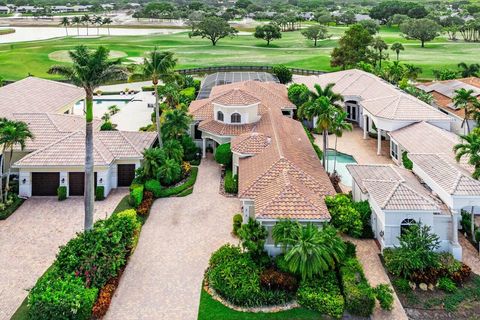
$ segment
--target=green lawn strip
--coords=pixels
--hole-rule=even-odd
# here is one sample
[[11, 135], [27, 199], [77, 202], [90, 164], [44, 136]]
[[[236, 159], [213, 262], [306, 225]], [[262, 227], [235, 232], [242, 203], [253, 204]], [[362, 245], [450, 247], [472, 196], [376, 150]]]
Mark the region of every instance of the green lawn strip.
[[118, 213], [129, 209], [133, 209], [135, 208], [131, 206], [129, 200], [129, 195], [125, 195], [127, 196], [123, 197], [114, 210], [112, 214]]
[[26, 199], [18, 198], [11, 204], [11, 205], [2, 212], [0, 212], [0, 220], [4, 220], [8, 218], [11, 215], [22, 205], [25, 200]]
[[251, 320], [249, 319], [256, 320], [256, 319], [263, 320], [299, 320], [322, 319], [326, 317], [317, 312], [302, 308], [298, 308], [286, 311], [274, 313], [263, 313], [241, 312], [233, 310], [225, 306], [221, 303], [215, 300], [202, 288], [201, 291], [198, 320]]
[[28, 296], [27, 296], [11, 318], [11, 320], [27, 320], [28, 318], [28, 310], [29, 312], [28, 305]]
[[[27, 42], [0, 44], [0, 60], [2, 64], [0, 76], [8, 80], [16, 80], [26, 77], [29, 73], [36, 76], [55, 79], [60, 77], [47, 74], [48, 67], [59, 62], [50, 60], [49, 54], [56, 51], [72, 49], [80, 44], [84, 44], [93, 48], [103, 45], [112, 50], [124, 52], [129, 56], [124, 59], [143, 57], [146, 51], [157, 45], [160, 50], [172, 50], [178, 58], [178, 69], [187, 68], [231, 65], [235, 66], [248, 65], [269, 66], [282, 63], [290, 67], [330, 71], [338, 69], [330, 67], [330, 53], [337, 44], [339, 37], [345, 32], [345, 27], [330, 27], [330, 32], [334, 35], [330, 40], [319, 41], [319, 46], [315, 48], [312, 41], [306, 40], [299, 31], [282, 33], [282, 39], [275, 40], [270, 47], [266, 46], [264, 41], [255, 38], [251, 35], [242, 35], [232, 38], [225, 38], [220, 40], [217, 46], [211, 46], [207, 40], [196, 37], [190, 39], [187, 32], [183, 32], [174, 34], [134, 36], [111, 36], [103, 35], [97, 38], [85, 38], [79, 39], [73, 36], [53, 39]], [[400, 42], [405, 46], [405, 50], [400, 53], [400, 61], [421, 67], [423, 71], [419, 78], [433, 78], [433, 69], [452, 68], [457, 69], [456, 65], [460, 62], [473, 63], [477, 62], [478, 43], [467, 43], [460, 40], [456, 42], [448, 41], [444, 35], [431, 42], [427, 43], [425, 48], [421, 48], [419, 41], [409, 40], [402, 37], [396, 28], [382, 28], [379, 34], [390, 45], [395, 42]], [[391, 59], [395, 58], [395, 53], [388, 50]]]

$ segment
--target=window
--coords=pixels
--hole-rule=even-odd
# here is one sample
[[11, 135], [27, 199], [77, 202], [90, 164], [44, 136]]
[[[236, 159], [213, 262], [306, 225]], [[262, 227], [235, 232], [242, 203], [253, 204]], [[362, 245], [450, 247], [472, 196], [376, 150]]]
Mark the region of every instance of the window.
[[231, 116], [231, 123], [241, 123], [241, 115], [238, 113], [233, 113]]
[[417, 224], [415, 220], [413, 219], [408, 219], [408, 218], [403, 220], [400, 226], [400, 236], [401, 236], [413, 225]]
[[217, 114], [217, 121], [219, 121], [223, 122], [224, 120], [224, 114], [220, 111], [218, 111]]
[[198, 140], [202, 139], [202, 130], [201, 132], [198, 128], [198, 124], [195, 124], [194, 129], [194, 139]]
[[397, 160], [398, 160], [398, 147], [396, 143], [392, 141], [390, 143], [391, 157]]

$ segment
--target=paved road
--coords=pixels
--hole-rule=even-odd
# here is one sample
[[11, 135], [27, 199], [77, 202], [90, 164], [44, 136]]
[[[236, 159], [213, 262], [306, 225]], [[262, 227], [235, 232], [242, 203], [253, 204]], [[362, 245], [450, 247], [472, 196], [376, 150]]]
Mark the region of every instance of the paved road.
[[[6, 320], [10, 318], [28, 294], [27, 290], [34, 286], [37, 280], [54, 261], [59, 246], [64, 244], [83, 228], [83, 197], [73, 197], [61, 202], [52, 197], [35, 197], [28, 200], [11, 216], [6, 220], [0, 221], [0, 320]], [[95, 219], [104, 218], [111, 213], [118, 203], [128, 191], [119, 189], [113, 191], [105, 201], [95, 203]]]
[[233, 215], [241, 210], [239, 202], [237, 198], [225, 198], [218, 193], [219, 185], [219, 167], [213, 161], [203, 159], [193, 193], [187, 197], [159, 199], [155, 202], [148, 219], [142, 230], [138, 245], [125, 271], [105, 319], [111, 320], [138, 319], [167, 319], [172, 320], [177, 319], [188, 320], [197, 318], [198, 308], [202, 279], [211, 253], [228, 241], [235, 242], [230, 233]]

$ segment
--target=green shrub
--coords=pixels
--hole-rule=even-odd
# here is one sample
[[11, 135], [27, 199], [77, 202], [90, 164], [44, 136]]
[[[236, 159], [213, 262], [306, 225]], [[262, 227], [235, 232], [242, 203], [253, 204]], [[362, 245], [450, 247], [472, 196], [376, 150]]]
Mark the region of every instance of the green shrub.
[[187, 135], [183, 135], [180, 139], [180, 142], [183, 148], [184, 152], [184, 160], [187, 161], [191, 161], [196, 159], [197, 157], [197, 153], [200, 153], [195, 143], [191, 137], [191, 136]]
[[345, 251], [345, 257], [348, 258], [355, 258], [356, 256], [356, 245], [353, 243], [349, 241], [345, 241], [346, 248]]
[[101, 201], [105, 199], [105, 190], [104, 186], [97, 186], [95, 192], [95, 200], [97, 201]]
[[17, 208], [21, 206], [25, 200], [21, 198], [19, 198], [16, 194], [12, 194], [12, 201], [14, 201], [10, 204], [12, 205], [6, 206], [0, 209], [0, 220], [2, 220], [6, 219], [12, 214], [16, 211]]
[[134, 207], [138, 207], [142, 201], [143, 199], [144, 185], [140, 184], [132, 184], [130, 187], [130, 204]]
[[188, 178], [184, 183], [180, 185], [175, 187], [165, 188], [161, 189], [160, 193], [159, 194], [159, 198], [169, 197], [172, 196], [177, 195], [188, 189], [190, 189], [195, 183], [198, 172], [198, 167], [192, 167]]
[[276, 290], [267, 290], [261, 287], [260, 282], [260, 277], [261, 269], [252, 259], [248, 253], [242, 253], [240, 248], [229, 245], [225, 245], [212, 254], [206, 276], [209, 286], [215, 290], [223, 299], [235, 305], [240, 306], [252, 307], [286, 303], [292, 298], [287, 292]]
[[370, 286], [363, 273], [362, 267], [358, 260], [354, 258], [350, 258], [344, 262], [343, 266], [340, 267], [340, 272], [341, 282], [345, 299], [345, 305], [347, 310], [353, 315], [367, 317], [371, 315], [375, 306], [375, 297], [373, 289]]
[[275, 260], [275, 265], [277, 268], [279, 270], [283, 272], [290, 272], [290, 270], [287, 262], [285, 259], [285, 255], [283, 254], [279, 254], [281, 255], [276, 256], [274, 262]]
[[180, 103], [184, 103], [185, 105], [189, 105], [196, 97], [196, 89], [193, 87], [189, 87], [184, 89], [179, 92], [180, 96], [179, 101], [180, 99]]
[[260, 258], [264, 252], [264, 247], [268, 232], [265, 227], [260, 224], [257, 220], [250, 218], [249, 219], [248, 223], [241, 225], [240, 229], [238, 230], [238, 234], [241, 240], [241, 244], [244, 250], [249, 252], [254, 258]]
[[224, 186], [225, 192], [232, 194], [236, 194], [238, 191], [238, 179], [236, 174], [234, 177], [231, 169], [227, 169], [225, 174], [224, 181]]
[[339, 231], [347, 234], [353, 237], [358, 238], [362, 235], [363, 229], [363, 225], [360, 214], [353, 206], [351, 199], [347, 196], [343, 194], [338, 194], [334, 196], [326, 196], [325, 201], [331, 215], [331, 222]]
[[228, 166], [232, 163], [232, 155], [230, 142], [225, 144], [222, 144], [217, 147], [215, 151], [215, 155], [214, 156], [217, 163]]
[[182, 176], [182, 168], [180, 163], [173, 159], [167, 159], [160, 165], [157, 178], [161, 181], [162, 185], [169, 186], [181, 180]]
[[200, 89], [201, 85], [201, 80], [195, 79], [194, 78], [193, 85], [197, 93]]
[[235, 214], [233, 218], [233, 234], [237, 236], [238, 235], [238, 231], [241, 227], [243, 222], [243, 218], [241, 214]]
[[302, 281], [297, 293], [297, 300], [300, 305], [306, 308], [314, 310], [326, 315], [328, 315], [334, 318], [341, 318], [344, 312], [344, 308], [345, 302], [340, 290], [338, 282], [335, 273], [329, 272], [321, 277], [308, 280]]
[[411, 170], [413, 169], [413, 163], [408, 157], [408, 152], [406, 151], [405, 150], [402, 154], [402, 161], [403, 165], [406, 169]]
[[449, 278], [445, 277], [443, 277], [439, 279], [438, 283], [438, 287], [442, 290], [448, 293], [453, 293], [457, 291], [457, 288], [455, 282]]
[[58, 186], [57, 192], [58, 200], [61, 201], [65, 200], [67, 197], [67, 187], [65, 186], [60, 186], [59, 188]]
[[380, 284], [373, 290], [375, 291], [375, 295], [380, 304], [381, 308], [385, 310], [392, 310], [393, 306], [394, 299], [393, 296], [393, 291], [388, 284]]
[[362, 223], [362, 231], [361, 238], [371, 239], [374, 238], [373, 229], [372, 231], [371, 222], [371, 214], [372, 212], [369, 204], [367, 200], [363, 201], [356, 202], [352, 201], [352, 207], [359, 212]]
[[393, 281], [393, 283], [394, 287], [401, 293], [406, 294], [410, 292], [412, 290], [407, 279], [402, 278], [398, 278]]
[[100, 128], [100, 131], [111, 131], [115, 130], [115, 126], [112, 122], [108, 121], [104, 122], [103, 122]]
[[293, 83], [295, 84], [290, 85], [288, 89], [288, 96], [289, 100], [293, 102], [297, 107], [299, 107], [305, 103], [306, 102], [307, 102], [310, 97], [310, 91], [306, 85], [304, 84], [299, 84]]
[[272, 69], [273, 74], [276, 76], [281, 84], [286, 84], [292, 81], [292, 72], [284, 65], [275, 65]]
[[159, 181], [157, 180], [151, 179], [146, 181], [144, 186], [145, 190], [149, 191], [153, 193], [155, 198], [159, 198], [161, 194], [162, 188], [162, 187]]
[[142, 86], [141, 90], [147, 92], [155, 91], [154, 90], [154, 86], [152, 85], [150, 86]]
[[136, 236], [140, 229], [140, 224], [136, 217], [136, 211], [133, 209], [129, 209], [111, 216], [109, 219], [97, 221], [92, 230], [84, 232], [71, 240], [64, 246], [60, 247], [55, 264], [64, 274], [74, 274], [83, 279], [86, 286], [89, 287], [101, 288], [111, 278], [117, 275], [119, 270], [126, 262], [126, 257], [134, 245]]
[[58, 269], [54, 268], [43, 275], [29, 293], [28, 300], [29, 310], [28, 319], [37, 320], [65, 319], [86, 320], [91, 318], [91, 311], [97, 296], [98, 288], [85, 288], [82, 279], [70, 274], [65, 274], [61, 278]]

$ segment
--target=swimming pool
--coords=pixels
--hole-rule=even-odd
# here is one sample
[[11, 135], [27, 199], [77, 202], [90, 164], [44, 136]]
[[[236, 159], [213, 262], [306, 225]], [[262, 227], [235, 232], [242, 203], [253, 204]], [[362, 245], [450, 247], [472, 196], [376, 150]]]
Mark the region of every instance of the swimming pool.
[[[93, 109], [94, 117], [101, 118], [104, 113], [108, 112], [108, 107], [115, 105], [121, 109], [130, 102], [133, 97], [128, 98], [130, 99], [94, 99], [93, 104]], [[74, 114], [79, 115], [84, 115], [84, 101], [82, 100], [75, 104], [74, 109]]]
[[335, 150], [329, 149], [327, 152], [327, 172], [331, 173], [334, 171], [334, 167], [337, 172], [340, 176], [342, 184], [351, 188], [352, 184], [352, 178], [346, 167], [347, 164], [357, 164], [356, 160], [350, 155], [339, 152], [337, 152], [336, 161], [336, 165], [334, 164], [335, 160]]

